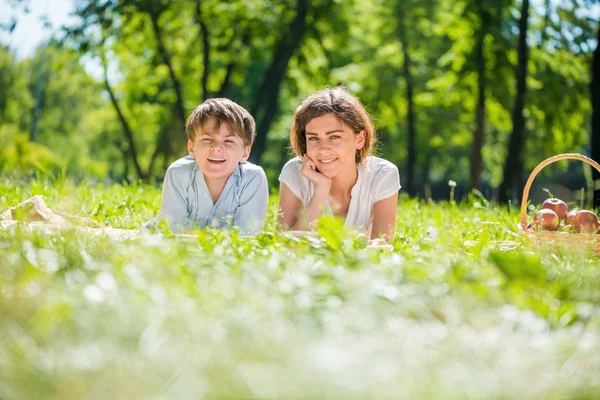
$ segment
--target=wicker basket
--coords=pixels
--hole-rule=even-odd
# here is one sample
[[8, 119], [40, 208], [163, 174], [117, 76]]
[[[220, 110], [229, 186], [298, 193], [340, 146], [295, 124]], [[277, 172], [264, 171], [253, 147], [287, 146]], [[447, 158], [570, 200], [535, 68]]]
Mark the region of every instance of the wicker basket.
[[564, 245], [582, 248], [591, 248], [596, 255], [600, 255], [600, 234], [586, 233], [576, 233], [560, 231], [551, 231], [543, 230], [535, 231], [528, 228], [527, 204], [530, 190], [533, 181], [537, 174], [545, 167], [550, 164], [560, 160], [580, 160], [590, 165], [600, 172], [600, 164], [589, 158], [580, 154], [562, 154], [551, 157], [543, 161], [533, 170], [528, 179], [524, 189], [521, 205], [520, 226], [522, 232], [530, 238], [533, 244], [537, 245], [548, 246], [554, 248]]

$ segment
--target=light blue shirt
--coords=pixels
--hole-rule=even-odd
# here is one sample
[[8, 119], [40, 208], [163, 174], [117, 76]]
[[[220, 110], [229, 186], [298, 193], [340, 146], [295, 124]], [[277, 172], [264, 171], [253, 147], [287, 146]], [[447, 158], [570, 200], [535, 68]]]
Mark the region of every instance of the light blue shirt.
[[224, 189], [214, 205], [202, 172], [198, 167], [195, 159], [190, 156], [186, 156], [172, 163], [167, 170], [162, 188], [162, 201], [159, 219], [167, 221], [169, 228], [176, 234], [188, 229], [211, 227], [219, 229], [234, 226], [238, 227], [243, 234], [256, 234], [262, 231], [265, 219], [268, 202], [268, 182], [264, 171], [261, 167], [248, 162], [240, 163], [229, 178]]

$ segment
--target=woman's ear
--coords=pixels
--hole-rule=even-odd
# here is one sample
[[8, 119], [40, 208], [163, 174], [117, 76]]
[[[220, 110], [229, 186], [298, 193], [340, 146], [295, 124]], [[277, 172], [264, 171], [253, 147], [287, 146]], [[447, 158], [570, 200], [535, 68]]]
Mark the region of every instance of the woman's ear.
[[192, 140], [188, 140], [187, 149], [188, 147], [188, 152], [191, 157], [194, 157], [194, 142]]
[[247, 161], [248, 158], [250, 154], [251, 148], [251, 146], [245, 146], [244, 151], [242, 155], [242, 157], [239, 162], [241, 163]]
[[366, 141], [366, 134], [364, 130], [361, 130], [360, 132], [355, 135], [356, 145], [356, 149], [358, 150], [362, 149], [365, 145]]

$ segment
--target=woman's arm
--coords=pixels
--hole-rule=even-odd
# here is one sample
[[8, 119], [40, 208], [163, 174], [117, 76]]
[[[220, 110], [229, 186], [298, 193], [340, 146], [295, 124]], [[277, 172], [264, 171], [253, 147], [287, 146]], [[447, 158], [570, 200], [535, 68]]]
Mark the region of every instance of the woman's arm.
[[286, 184], [281, 183], [280, 192], [280, 199], [278, 221], [282, 228], [288, 230], [307, 230], [310, 224], [322, 215], [327, 198], [328, 192], [316, 191], [314, 195], [304, 210], [302, 208], [302, 203]]
[[398, 197], [397, 191], [396, 193], [375, 203], [373, 210], [373, 220], [371, 232], [371, 239], [376, 239], [382, 237], [389, 243], [393, 240], [395, 234]]
[[309, 180], [314, 186], [314, 194], [305, 208], [302, 211], [302, 203], [287, 185], [282, 182], [280, 190], [280, 201], [278, 221], [284, 229], [291, 230], [307, 230], [311, 223], [322, 215], [329, 193], [331, 186], [331, 179], [317, 171], [315, 163], [309, 156], [305, 154], [302, 160], [302, 165], [300, 174]]

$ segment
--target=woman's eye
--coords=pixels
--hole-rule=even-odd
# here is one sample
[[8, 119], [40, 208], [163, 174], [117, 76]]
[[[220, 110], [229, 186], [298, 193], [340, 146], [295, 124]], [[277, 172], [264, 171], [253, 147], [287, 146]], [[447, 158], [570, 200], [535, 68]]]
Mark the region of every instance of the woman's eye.
[[314, 141], [319, 139], [315, 136], [312, 136], [307, 139], [310, 141]]
[[332, 134], [331, 139], [338, 139], [341, 137], [337, 135], [333, 135]]

